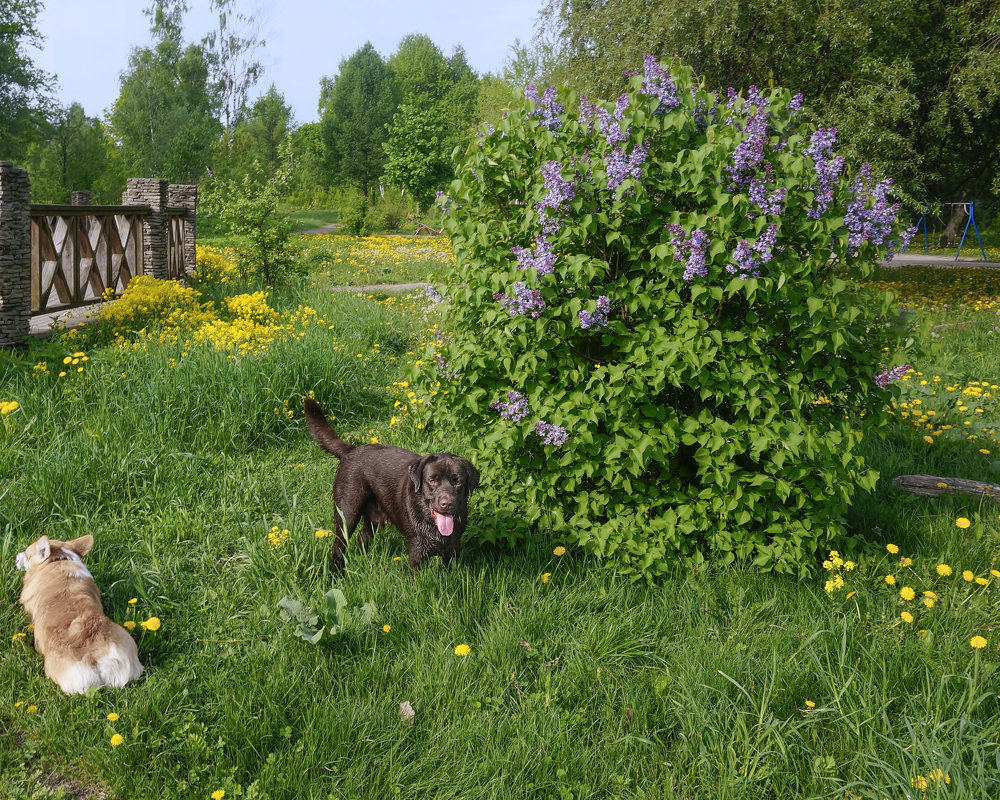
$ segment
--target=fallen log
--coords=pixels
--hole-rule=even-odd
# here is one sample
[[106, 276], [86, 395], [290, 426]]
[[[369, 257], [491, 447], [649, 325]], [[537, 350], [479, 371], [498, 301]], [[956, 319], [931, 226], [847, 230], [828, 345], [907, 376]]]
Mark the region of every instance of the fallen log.
[[972, 495], [1000, 502], [1000, 485], [978, 481], [951, 477], [942, 477], [917, 474], [899, 476], [893, 479], [894, 485], [901, 490], [924, 496], [935, 497], [956, 493]]

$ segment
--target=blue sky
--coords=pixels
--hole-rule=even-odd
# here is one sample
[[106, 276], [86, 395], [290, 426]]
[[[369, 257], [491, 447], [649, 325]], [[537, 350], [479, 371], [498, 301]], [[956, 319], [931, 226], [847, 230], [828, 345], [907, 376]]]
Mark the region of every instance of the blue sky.
[[[241, 9], [263, 19], [262, 34], [268, 45], [260, 55], [266, 71], [254, 94], [263, 93], [272, 82], [285, 97], [298, 123], [316, 121], [320, 78], [337, 74], [339, 63], [369, 40], [384, 57], [392, 54], [405, 34], [420, 33], [428, 35], [447, 57], [456, 45], [463, 45], [470, 65], [480, 74], [499, 71], [516, 38], [527, 44], [533, 35], [535, 20], [544, 0], [420, 0], [412, 3], [399, 0], [328, 0], [270, 0], [262, 13], [255, 11], [265, 5], [251, 0], [241, 0]], [[119, 76], [127, 67], [130, 50], [150, 43], [149, 20], [142, 12], [147, 2], [112, 0], [43, 0], [44, 7], [38, 19], [38, 30], [45, 39], [41, 51], [31, 53], [36, 66], [58, 77], [55, 98], [64, 105], [78, 101], [89, 116], [101, 116], [118, 96]], [[198, 41], [217, 23], [206, 0], [189, 0], [190, 9], [185, 18], [185, 40]]]

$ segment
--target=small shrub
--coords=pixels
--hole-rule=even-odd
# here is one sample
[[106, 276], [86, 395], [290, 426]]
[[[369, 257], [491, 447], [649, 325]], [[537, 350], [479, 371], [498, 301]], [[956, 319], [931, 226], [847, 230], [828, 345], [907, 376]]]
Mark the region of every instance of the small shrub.
[[235, 248], [240, 268], [246, 274], [260, 276], [266, 284], [271, 286], [303, 273], [303, 267], [295, 257], [290, 245], [290, 227], [286, 219], [278, 214], [278, 205], [280, 198], [280, 176], [263, 182], [247, 175], [240, 181], [217, 181], [206, 194], [205, 203], [208, 209], [216, 213], [235, 235], [241, 236], [239, 245]]
[[354, 195], [345, 205], [340, 217], [346, 234], [356, 237], [367, 235], [368, 225], [369, 205], [362, 195]]
[[872, 271], [898, 209], [886, 200], [889, 182], [876, 182], [863, 166], [851, 180], [833, 150], [835, 130], [802, 130], [795, 121], [801, 100], [780, 89], [718, 95], [700, 88], [683, 64], [669, 72], [650, 57], [616, 102], [592, 102], [567, 90], [529, 88], [503, 121], [471, 146], [443, 203], [458, 263], [447, 279], [447, 322], [434, 356], [435, 419], [465, 431], [478, 463], [521, 519], [644, 577], [665, 573], [673, 561], [742, 560], [781, 572], [806, 571], [819, 551], [841, 536], [846, 512], [857, 489], [871, 490], [878, 479], [859, 453], [860, 420], [877, 429], [893, 390], [884, 367], [901, 360], [903, 331], [888, 295], [859, 285]]

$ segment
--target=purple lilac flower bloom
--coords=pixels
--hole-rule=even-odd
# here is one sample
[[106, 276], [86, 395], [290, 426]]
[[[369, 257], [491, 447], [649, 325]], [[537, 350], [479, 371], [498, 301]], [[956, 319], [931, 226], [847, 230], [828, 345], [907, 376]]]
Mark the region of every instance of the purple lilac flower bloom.
[[863, 244], [870, 241], [877, 246], [882, 245], [890, 235], [892, 226], [898, 216], [899, 204], [889, 204], [886, 195], [892, 184], [891, 179], [883, 180], [872, 187], [871, 182], [870, 165], [866, 162], [862, 166], [859, 174], [853, 186], [854, 196], [848, 205], [844, 220], [849, 232], [848, 251], [853, 256]]
[[539, 276], [554, 273], [555, 257], [552, 248], [552, 244], [541, 235], [536, 237], [536, 246], [534, 250], [517, 246], [513, 247], [511, 251], [517, 258], [519, 269], [527, 269], [534, 268]]
[[803, 102], [803, 95], [798, 92], [786, 106], [786, 110], [793, 114], [797, 112], [801, 109]]
[[685, 261], [686, 267], [682, 277], [690, 282], [695, 276], [706, 277], [708, 272], [705, 260], [706, 253], [711, 244], [711, 240], [703, 230], [697, 229], [691, 233], [690, 238], [685, 238], [685, 232], [682, 226], [675, 224], [669, 224], [665, 227], [670, 230], [672, 234], [671, 243], [674, 248], [675, 261]]
[[566, 428], [542, 421], [537, 421], [534, 425], [536, 431], [546, 445], [562, 446], [568, 439], [568, 433]]
[[908, 365], [900, 365], [873, 375], [873, 382], [880, 388], [886, 388], [889, 383], [900, 378], [914, 367]]
[[622, 132], [620, 122], [628, 105], [628, 96], [624, 94], [617, 99], [614, 114], [599, 106], [593, 107], [598, 120], [599, 127], [610, 147], [628, 140], [631, 127]]
[[536, 290], [529, 290], [525, 284], [520, 282], [514, 282], [513, 286], [514, 294], [510, 296], [499, 292], [493, 295], [494, 299], [500, 301], [502, 306], [512, 317], [525, 314], [536, 320], [544, 310], [546, 306], [540, 292]]
[[587, 329], [593, 328], [599, 330], [608, 325], [608, 314], [610, 310], [610, 300], [607, 296], [601, 295], [598, 299], [596, 305], [596, 311], [592, 314], [585, 310], [581, 310], [578, 315], [582, 329]]
[[506, 400], [490, 402], [490, 408], [499, 413], [502, 418], [509, 420], [513, 422], [518, 422], [525, 418], [530, 412], [528, 401], [526, 397], [515, 390], [512, 390], [507, 392]]
[[834, 156], [832, 148], [836, 141], [837, 128], [817, 129], [810, 139], [810, 145], [802, 152], [813, 160], [817, 176], [817, 182], [812, 188], [816, 193], [814, 204], [807, 213], [810, 218], [817, 219], [828, 209], [834, 198], [834, 189], [839, 183], [845, 160], [840, 156]]
[[569, 203], [575, 198], [576, 190], [573, 182], [563, 180], [561, 174], [562, 167], [558, 161], [550, 160], [543, 165], [541, 169], [544, 179], [544, 185], [548, 192], [545, 198], [535, 205], [544, 232], [550, 234], [557, 232], [561, 225], [559, 221], [549, 217], [548, 210], [561, 211], [566, 211]]
[[747, 135], [737, 146], [733, 153], [733, 163], [725, 168], [731, 179], [730, 192], [747, 184], [764, 159], [765, 145], [767, 141], [767, 126], [769, 118], [767, 113], [755, 109], [744, 125], [744, 131]]
[[761, 258], [761, 264], [766, 264], [772, 259], [772, 250], [776, 243], [778, 225], [772, 224], [767, 228], [763, 234], [753, 245], [753, 249]]
[[607, 170], [609, 191], [614, 192], [628, 176], [639, 180], [641, 176], [642, 166], [645, 162], [648, 154], [649, 142], [645, 142], [641, 145], [637, 145], [627, 158], [620, 146], [616, 147], [612, 152], [603, 154]]
[[564, 107], [558, 99], [556, 87], [552, 86], [546, 88], [540, 96], [537, 87], [533, 84], [529, 84], [524, 91], [525, 99], [533, 99], [536, 103], [536, 108], [528, 115], [539, 118], [543, 127], [551, 131], [556, 131], [562, 127], [562, 121], [559, 116], [564, 112]]
[[[758, 178], [754, 178], [749, 181], [748, 193], [751, 204], [759, 208], [764, 215], [781, 215], [788, 191], [782, 187], [769, 194], [767, 190], [768, 181]], [[752, 220], [755, 215], [751, 213], [746, 216]]]
[[680, 100], [677, 94], [677, 88], [670, 74], [662, 68], [655, 57], [647, 54], [644, 58], [643, 65], [644, 81], [640, 91], [647, 96], [654, 97], [659, 100], [659, 105], [654, 113], [658, 114], [663, 113], [680, 105]]
[[443, 302], [443, 298], [439, 292], [431, 285], [425, 285], [424, 289], [427, 301], [433, 305]]
[[769, 104], [768, 100], [761, 94], [755, 85], [751, 85], [747, 92], [747, 98], [745, 102], [745, 107], [753, 108], [759, 110], [767, 108]]
[[759, 270], [760, 262], [754, 258], [754, 247], [746, 240], [740, 240], [738, 243], [733, 255], [733, 263], [727, 264], [726, 269], [732, 274], [736, 274], [745, 280], [750, 277], [759, 277]]
[[588, 101], [585, 95], [582, 95], [578, 107], [578, 120], [588, 131], [592, 130], [596, 112], [596, 106]]

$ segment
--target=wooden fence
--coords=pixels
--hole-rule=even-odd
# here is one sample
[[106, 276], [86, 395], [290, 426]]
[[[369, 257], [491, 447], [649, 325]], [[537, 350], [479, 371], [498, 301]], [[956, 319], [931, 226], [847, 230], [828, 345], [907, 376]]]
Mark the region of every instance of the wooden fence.
[[197, 196], [196, 186], [170, 185], [159, 179], [128, 179], [122, 206], [92, 206], [87, 192], [73, 192], [74, 205], [45, 205], [29, 203], [30, 189], [27, 173], [6, 162], [0, 162], [0, 346], [20, 344], [30, 331], [30, 316], [77, 308], [110, 299], [125, 290], [133, 277], [141, 274], [166, 279], [179, 279], [195, 269], [195, 219]]

